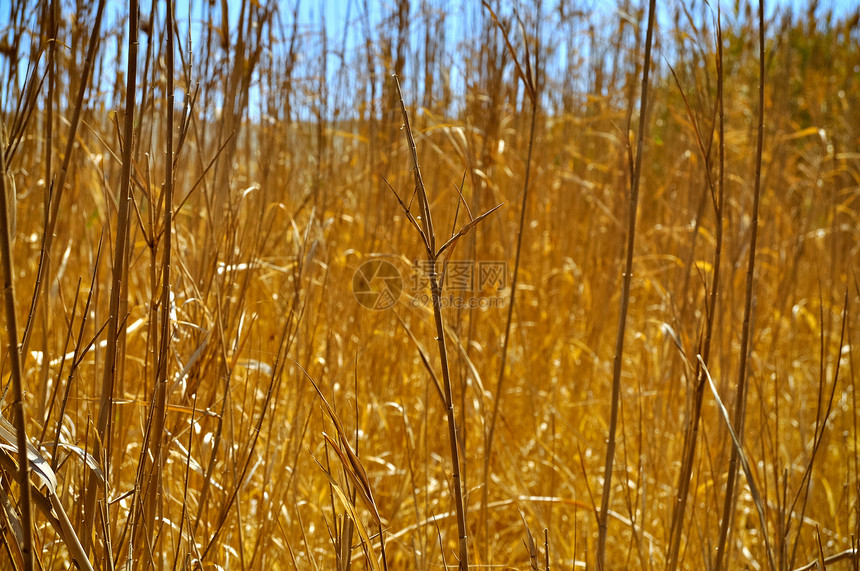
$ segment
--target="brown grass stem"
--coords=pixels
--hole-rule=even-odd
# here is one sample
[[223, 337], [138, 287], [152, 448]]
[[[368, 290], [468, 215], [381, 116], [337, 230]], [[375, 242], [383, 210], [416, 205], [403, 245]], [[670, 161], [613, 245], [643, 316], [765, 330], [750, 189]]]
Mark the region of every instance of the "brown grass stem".
[[9, 220], [10, 219], [7, 189], [7, 168], [4, 149], [6, 143], [0, 139], [0, 256], [2, 256], [3, 279], [7, 340], [10, 366], [13, 401], [14, 421], [17, 441], [18, 463], [17, 477], [21, 496], [19, 504], [21, 520], [22, 543], [20, 547], [24, 570], [31, 571], [34, 567], [32, 502], [29, 481], [28, 439], [26, 429], [26, 408], [24, 400], [23, 379], [16, 309], [12, 252]]
[[[764, 0], [760, 0], [758, 9], [759, 23], [759, 74], [757, 124], [753, 201], [750, 225], [750, 236], [742, 330], [739, 357], [739, 367], [735, 394], [734, 425], [738, 433], [739, 441], [743, 443], [747, 392], [747, 368], [750, 355], [751, 318], [755, 277], [759, 211], [762, 181], [761, 176], [764, 132], [765, 100], [765, 33]], [[715, 570], [722, 571], [726, 562], [726, 545], [729, 529], [732, 524], [736, 503], [735, 486], [738, 469], [738, 448], [733, 446], [731, 453], [727, 474], [727, 480], [718, 541], [716, 547]]]
[[426, 250], [428, 265], [427, 269], [432, 298], [435, 328], [441, 368], [447, 419], [452, 467], [452, 483], [457, 521], [459, 551], [458, 564], [461, 571], [467, 570], [469, 566], [469, 555], [466, 506], [463, 493], [465, 483], [461, 481], [462, 473], [461, 465], [462, 461], [459, 442], [446, 341], [446, 334], [442, 311], [442, 285], [438, 263], [440, 254], [454, 245], [459, 238], [464, 235], [492, 212], [502, 205], [497, 206], [465, 224], [459, 232], [455, 233], [440, 247], [436, 249], [436, 240], [429, 203], [418, 161], [417, 151], [399, 81], [395, 74], [394, 80], [402, 114], [405, 133], [411, 154], [415, 187], [419, 202], [421, 225], [417, 223], [407, 207], [398, 199], [407, 217], [419, 231]]
[[[490, 472], [496, 424], [503, 392], [512, 324], [518, 283], [529, 194], [530, 178], [536, 126], [539, 107], [539, 97], [536, 87], [539, 83], [533, 72], [529, 55], [528, 38], [524, 38], [526, 53], [525, 66], [521, 65], [514, 49], [508, 37], [508, 33], [488, 3], [484, 0], [483, 5], [501, 31], [507, 48], [523, 83], [531, 105], [531, 116], [519, 219], [517, 230], [517, 239], [507, 312], [503, 337], [499, 370], [493, 398], [492, 410], [485, 436], [483, 459], [483, 474], [481, 504], [481, 520], [483, 527], [483, 544], [485, 561], [490, 562], [489, 516], [487, 510], [489, 498]], [[534, 65], [534, 70], [538, 70], [538, 65]]]
[[[93, 448], [94, 456], [108, 478], [109, 468], [110, 436], [107, 431], [113, 408], [113, 398], [119, 354], [121, 301], [127, 294], [127, 283], [122, 282], [127, 258], [128, 236], [130, 217], [132, 160], [136, 98], [139, 12], [137, 0], [131, 0], [129, 6], [129, 25], [126, 85], [123, 134], [122, 163], [116, 232], [109, 306], [107, 345], [103, 370], [97, 429], [97, 438]], [[84, 507], [85, 521], [82, 537], [85, 552], [89, 553], [92, 545], [92, 534], [98, 486], [91, 484], [87, 490]]]
[[51, 189], [48, 193], [45, 208], [45, 226], [40, 253], [39, 263], [29, 312], [22, 339], [22, 355], [27, 354], [38, 302], [50, 259], [53, 242], [68, 171], [70, 167], [76, 140], [77, 130], [84, 107], [84, 97], [89, 81], [89, 76], [93, 67], [101, 34], [101, 20], [107, 0], [99, 0], [96, 15], [80, 80], [79, 89], [77, 94], [68, 132], [63, 160], [56, 179], [51, 182]]
[[770, 568], [775, 571], [776, 568], [772, 551], [768, 537], [766, 516], [764, 510], [764, 502], [757, 485], [740, 437], [737, 430], [733, 426], [728, 411], [723, 403], [711, 376], [700, 354], [697, 358], [703, 369], [709, 387], [716, 402], [719, 411], [729, 432], [734, 450], [737, 454], [740, 465], [744, 472], [757, 513]]
[[716, 28], [716, 53], [717, 89], [715, 109], [718, 113], [719, 148], [718, 153], [718, 169], [716, 185], [711, 174], [712, 166], [709, 153], [705, 148], [699, 127], [686, 95], [673, 68], [672, 74], [684, 101], [688, 117], [694, 128], [699, 150], [703, 160], [715, 218], [713, 269], [708, 301], [705, 308], [706, 322], [704, 334], [699, 351], [702, 357], [701, 364], [697, 359], [695, 371], [696, 382], [692, 408], [684, 436], [683, 457], [677, 485], [677, 499], [673, 510], [666, 569], [673, 570], [677, 567], [686, 508], [698, 441], [698, 434], [706, 381], [703, 369], [709, 364], [713, 334], [713, 328], [720, 288], [720, 273], [722, 256], [724, 171], [725, 167], [725, 130], [723, 90], [721, 14], [718, 4]]
[[163, 485], [165, 432], [170, 351], [172, 331], [171, 314], [174, 310], [171, 295], [171, 264], [173, 225], [174, 184], [175, 179], [174, 136], [175, 95], [174, 88], [174, 0], [166, 0], [166, 8], [164, 32], [166, 36], [164, 56], [166, 81], [165, 86], [165, 146], [163, 201], [163, 236], [161, 272], [160, 325], [155, 384], [154, 407], [152, 422], [148, 428], [151, 432], [148, 440], [150, 449], [148, 459], [151, 465], [142, 482], [145, 520], [143, 526], [149, 533], [152, 542], [159, 537], [162, 526], [158, 522], [163, 521], [164, 499]]
[[631, 190], [629, 199], [625, 270], [623, 274], [618, 326], [615, 346], [610, 407], [609, 431], [605, 462], [604, 477], [600, 511], [598, 515], [598, 540], [596, 550], [596, 562], [599, 570], [604, 569], [607, 532], [607, 523], [612, 487], [612, 474], [615, 452], [619, 404], [621, 393], [621, 374], [623, 358], [624, 342], [632, 279], [636, 226], [645, 132], [647, 121], [649, 74], [651, 63], [651, 51], [655, 12], [655, 0], [650, 0], [649, 5], [639, 113], [639, 122], [635, 166], [631, 175]]

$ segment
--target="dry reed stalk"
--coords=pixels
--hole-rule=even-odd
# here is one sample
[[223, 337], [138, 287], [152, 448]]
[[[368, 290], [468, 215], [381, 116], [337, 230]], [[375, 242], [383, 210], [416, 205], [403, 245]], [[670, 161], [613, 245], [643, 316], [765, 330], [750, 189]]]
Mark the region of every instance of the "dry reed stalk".
[[[751, 328], [750, 316], [752, 311], [753, 289], [755, 281], [756, 253], [759, 209], [762, 183], [761, 176], [764, 130], [765, 78], [765, 35], [764, 0], [760, 0], [758, 12], [759, 18], [759, 76], [757, 129], [755, 161], [753, 208], [751, 215], [749, 253], [748, 258], [744, 309], [739, 360], [739, 367], [735, 395], [734, 425], [737, 429], [739, 440], [743, 443], [747, 394], [747, 367], [749, 359]], [[735, 486], [738, 470], [738, 448], [733, 446], [731, 453], [727, 475], [727, 480], [718, 541], [716, 547], [715, 571], [722, 571], [725, 560], [725, 552], [728, 533], [731, 528], [737, 500]]]
[[[302, 366], [297, 364], [311, 384], [335, 427], [337, 439], [323, 432], [323, 436], [326, 444], [326, 468], [320, 467], [329, 478], [332, 513], [337, 514], [334, 502], [335, 492], [346, 508], [343, 527], [335, 526], [339, 531], [336, 541], [338, 568], [348, 571], [351, 561], [352, 539], [353, 531], [357, 531], [362, 539], [362, 546], [369, 546], [365, 551], [365, 559], [373, 569], [379, 568], [379, 561], [369, 553], [370, 537], [355, 510], [356, 497], [360, 497], [377, 526], [380, 540], [380, 553], [382, 560], [382, 570], [387, 571], [388, 567], [385, 546], [385, 538], [379, 509], [374, 497], [371, 484], [363, 464], [358, 455], [358, 428], [356, 428], [355, 451], [350, 445], [343, 424], [335, 410], [328, 402], [317, 384]], [[328, 455], [329, 448], [334, 451], [339, 460], [348, 485], [346, 489], [351, 490], [349, 501], [345, 501], [345, 495], [333, 478]], [[357, 391], [357, 376], [354, 380]]]
[[160, 232], [163, 237], [161, 272], [160, 329], [156, 337], [159, 341], [154, 392], [154, 407], [150, 421], [147, 426], [149, 451], [146, 457], [141, 459], [143, 480], [137, 482], [137, 487], [142, 490], [141, 504], [143, 516], [140, 532], [147, 534], [147, 543], [157, 551], [162, 537], [162, 524], [164, 517], [164, 456], [168, 377], [172, 330], [171, 315], [172, 308], [171, 291], [171, 263], [173, 227], [173, 212], [175, 173], [174, 142], [174, 107], [175, 103], [174, 80], [175, 67], [174, 62], [174, 0], [167, 0], [164, 31], [166, 38], [164, 58], [166, 79], [165, 92], [165, 145], [163, 201], [163, 225]]
[[494, 211], [499, 208], [501, 204], [471, 220], [445, 242], [437, 248], [436, 236], [431, 215], [430, 206], [418, 161], [417, 151], [399, 81], [395, 74], [394, 81], [402, 116], [405, 133], [411, 156], [415, 187], [421, 213], [418, 218], [420, 224], [395, 192], [397, 200], [411, 224], [419, 233], [426, 251], [428, 265], [427, 269], [433, 303], [436, 337], [439, 353], [448, 426], [452, 466], [452, 482], [457, 520], [459, 551], [458, 565], [461, 571], [468, 570], [469, 558], [466, 505], [463, 495], [464, 484], [461, 480], [461, 456], [455, 412], [446, 341], [446, 334], [442, 311], [442, 285], [437, 268], [440, 256], [449, 248], [453, 248], [458, 240]]
[[700, 354], [698, 360], [703, 369], [705, 376], [718, 408], [730, 434], [733, 450], [737, 455], [747, 481], [759, 518], [760, 529], [768, 558], [768, 562], [772, 571], [776, 571], [773, 554], [768, 537], [766, 516], [764, 510], [764, 502], [756, 484], [754, 476], [745, 452], [741, 438], [731, 422], [728, 411], [723, 403], [707, 368]]
[[[57, 393], [60, 385], [59, 379], [61, 379], [63, 375], [65, 363], [67, 356], [66, 350], [72, 337], [73, 325], [77, 310], [78, 300], [80, 294], [81, 278], [78, 279], [72, 304], [72, 313], [70, 317], [63, 344], [63, 355], [60, 361], [59, 371], [56, 376], [57, 380], [51, 388], [51, 394], [48, 400], [48, 409], [43, 415], [42, 430], [38, 441], [40, 445], [44, 443], [48, 427], [56, 400]], [[56, 452], [58, 441], [55, 441], [52, 456], [56, 458]], [[47, 392], [47, 386], [43, 389]], [[48, 361], [46, 358], [42, 361]]]
[[[43, 235], [38, 268], [30, 307], [22, 338], [22, 355], [27, 353], [37, 306], [45, 279], [55, 233], [56, 224], [59, 218], [59, 211], [68, 171], [70, 166], [76, 139], [77, 130], [83, 110], [83, 102], [90, 75], [96, 55], [101, 32], [101, 22], [106, 0], [99, 0], [94, 24], [88, 47], [87, 54], [80, 77], [80, 85], [72, 115], [62, 163], [56, 180], [51, 180], [51, 189], [47, 194], [45, 206], [45, 226]], [[50, 108], [54, 101], [49, 101]], [[46, 178], [46, 186], [49, 184]]]
[[221, 510], [215, 530], [202, 553], [201, 559], [205, 559], [214, 546], [218, 545], [218, 540], [231, 510], [235, 504], [240, 490], [244, 482], [254, 456], [255, 449], [259, 439], [262, 425], [264, 421], [271, 402], [271, 398], [280, 382], [281, 376], [280, 362], [283, 358], [286, 345], [283, 341], [287, 338], [288, 324], [285, 323], [274, 368], [265, 395], [263, 406], [257, 421], [251, 428], [250, 437], [250, 442], [248, 443], [246, 457], [238, 473], [235, 484]]
[[[26, 430], [26, 408], [24, 400], [23, 379], [16, 309], [10, 227], [10, 208], [7, 191], [7, 168], [5, 156], [6, 142], [0, 136], [0, 255], [2, 259], [7, 341], [11, 373], [14, 418], [18, 459], [18, 467], [17, 472], [20, 495], [19, 507], [21, 516], [22, 545], [20, 549], [24, 570], [31, 571], [34, 567], [32, 503], [29, 477], [28, 440]], [[5, 130], [5, 126], [0, 126], [0, 130]]]
[[698, 124], [686, 96], [673, 70], [673, 76], [684, 101], [689, 118], [694, 128], [697, 143], [704, 162], [704, 167], [715, 218], [715, 244], [712, 267], [713, 271], [708, 302], [705, 307], [706, 319], [705, 331], [699, 351], [702, 356], [702, 362], [696, 361], [695, 377], [696, 385], [691, 414], [684, 435], [683, 457], [677, 485], [677, 499], [673, 511], [667, 560], [667, 569], [673, 570], [677, 567], [686, 507], [698, 440], [698, 432], [706, 381], [704, 371], [709, 363], [713, 333], [714, 318], [717, 311], [722, 250], [725, 155], [725, 126], [723, 88], [721, 12], [718, 4], [717, 11], [716, 57], [717, 87], [715, 110], [718, 114], [719, 130], [717, 182], [713, 181], [710, 157], [710, 141], [706, 151]]
[[[97, 438], [93, 448], [93, 455], [102, 467], [107, 478], [110, 472], [110, 436], [107, 427], [112, 416], [114, 391], [119, 347], [120, 323], [124, 316], [119, 315], [121, 300], [127, 297], [127, 282], [123, 282], [127, 257], [131, 194], [130, 189], [131, 181], [136, 95], [139, 9], [137, 0], [131, 0], [129, 7], [129, 26], [126, 93], [122, 155], [122, 167], [118, 205], [119, 209], [117, 220], [108, 323], [107, 346], [103, 373], [97, 425]], [[85, 552], [89, 553], [92, 546], [92, 535], [98, 486], [91, 482], [86, 492], [84, 507], [85, 520], [82, 535], [82, 540]]]
[[608, 514], [612, 486], [612, 473], [615, 451], [619, 403], [621, 395], [621, 373], [626, 325], [632, 278], [636, 225], [645, 131], [647, 122], [649, 77], [652, 41], [655, 13], [655, 0], [650, 0], [649, 4], [639, 112], [639, 123], [635, 164], [631, 174], [631, 191], [629, 199], [625, 270], [623, 276], [618, 325], [613, 366], [611, 405], [608, 441], [606, 453], [601, 507], [598, 516], [598, 540], [596, 550], [596, 563], [599, 570], [604, 570]]
[[[93, 275], [82, 315], [77, 339], [72, 358], [72, 362], [64, 390], [63, 398], [60, 406], [53, 445], [51, 467], [55, 472], [58, 468], [59, 456], [56, 451], [60, 441], [64, 418], [70, 395], [71, 387], [82, 358], [94, 344], [104, 327], [104, 325], [85, 348], [83, 341], [83, 336], [88, 319], [92, 300], [101, 259], [101, 249], [103, 244], [104, 232], [100, 238], [93, 270]], [[49, 409], [45, 424], [46, 430], [50, 414]], [[53, 407], [53, 397], [50, 403]], [[59, 388], [59, 381], [55, 386]]]
[[[790, 538], [791, 524], [795, 518], [803, 522], [805, 518], [808, 502], [813, 470], [833, 407], [834, 398], [842, 363], [841, 355], [845, 340], [848, 320], [849, 296], [846, 288], [843, 304], [841, 329], [838, 346], [838, 351], [833, 378], [826, 405], [823, 400], [826, 390], [826, 371], [825, 366], [826, 352], [824, 327], [820, 329], [818, 399], [816, 409], [814, 431], [812, 439], [812, 449], [797, 490], [790, 503], [786, 502], [783, 518], [788, 521], [779, 540], [783, 547], [780, 551], [782, 569], [794, 567], [799, 546], [802, 525], [798, 525], [790, 556], [787, 563], [782, 560], [782, 552], [787, 550], [788, 539]], [[819, 300], [820, 313], [823, 314], [823, 303]], [[822, 314], [819, 323], [825, 323]], [[799, 513], [795, 510], [800, 502]], [[767, 540], [766, 529], [764, 535]], [[778, 568], [772, 564], [772, 568]]]
[[[44, 135], [45, 139], [44, 152], [44, 181], [50, 181], [53, 177], [53, 158], [54, 132], [53, 128], [54, 116], [54, 93], [56, 81], [56, 55], [58, 8], [56, 0], [44, 3], [42, 19], [43, 25], [43, 41], [47, 44], [46, 65], [47, 87], [44, 123]], [[39, 415], [44, 417], [44, 407], [48, 382], [49, 369], [47, 359], [43, 363], [42, 379], [39, 400]], [[44, 345], [47, 346], [49, 311], [43, 311], [43, 337]], [[49, 187], [46, 183], [44, 194], [44, 215], [48, 216], [50, 200]], [[47, 422], [42, 427], [47, 428]], [[49, 279], [46, 273], [45, 280]]]
[[[483, 524], [484, 560], [490, 562], [489, 516], [487, 510], [489, 499], [490, 470], [494, 437], [500, 403], [502, 399], [510, 338], [519, 274], [528, 201], [532, 158], [535, 136], [535, 130], [539, 108], [539, 96], [536, 86], [538, 82], [537, 74], [538, 62], [532, 69], [528, 38], [524, 36], [525, 54], [525, 66], [520, 65], [516, 52], [511, 43], [507, 31], [503, 26], [487, 1], [483, 0], [483, 6], [490, 14], [495, 24], [501, 32], [507, 48], [514, 63], [519, 77], [523, 82], [531, 107], [531, 117], [519, 220], [517, 230], [517, 240], [514, 265], [510, 288], [511, 293], [507, 311], [498, 376], [493, 397], [493, 405], [489, 423], [485, 437], [483, 459], [483, 479], [481, 507], [481, 520]], [[536, 57], [540, 48], [535, 48]]]

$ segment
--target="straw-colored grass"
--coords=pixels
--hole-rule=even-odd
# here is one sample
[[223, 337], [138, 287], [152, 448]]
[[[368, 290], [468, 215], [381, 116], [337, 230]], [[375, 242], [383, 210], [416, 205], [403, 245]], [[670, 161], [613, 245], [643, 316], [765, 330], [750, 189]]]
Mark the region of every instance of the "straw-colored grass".
[[[167, 34], [169, 1], [143, 5], [138, 26], [124, 7], [28, 1], [0, 5], [0, 108], [8, 248], [5, 299], [0, 440], [0, 569], [355, 569], [528, 568], [741, 569], [858, 568], [860, 473], [856, 397], [860, 237], [860, 13], [765, 7], [764, 60], [760, 59], [758, 5], [731, 6], [679, 3], [656, 10], [652, 42], [646, 41], [648, 7], [620, 1], [616, 10], [577, 11], [571, 3], [450, 2], [351, 2], [350, 21], [334, 26], [293, 3], [239, 2], [230, 21], [219, 3], [193, 4], [191, 44], [179, 6], [173, 34]], [[372, 280], [370, 295], [354, 296], [367, 261], [388, 262], [403, 278], [392, 305], [375, 311], [365, 306], [392, 281]], [[502, 263], [504, 277], [458, 289], [458, 271]], [[24, 433], [30, 442], [28, 471], [18, 470]], [[647, 98], [642, 96], [645, 55], [651, 49]], [[758, 117], [764, 117], [758, 175]], [[18, 369], [25, 414], [17, 407]]]

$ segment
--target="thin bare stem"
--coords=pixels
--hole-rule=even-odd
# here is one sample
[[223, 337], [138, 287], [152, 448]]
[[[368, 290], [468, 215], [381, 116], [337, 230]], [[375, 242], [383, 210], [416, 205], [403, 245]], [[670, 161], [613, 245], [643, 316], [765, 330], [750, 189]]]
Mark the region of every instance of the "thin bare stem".
[[[119, 351], [121, 298], [127, 284], [123, 284], [124, 267], [127, 260], [126, 251], [128, 243], [129, 220], [131, 198], [130, 194], [136, 93], [139, 9], [137, 0], [131, 0], [129, 7], [129, 25], [126, 97], [123, 136], [122, 162], [115, 249], [109, 309], [109, 319], [106, 356], [104, 364], [99, 414], [96, 428], [98, 437], [94, 446], [94, 456], [103, 467], [107, 467], [108, 463], [105, 452], [110, 450], [107, 429], [113, 406], [113, 394], [117, 369], [117, 359]], [[96, 511], [95, 506], [98, 486], [92, 485], [88, 488], [84, 507], [85, 521], [83, 533], [84, 549], [88, 554], [91, 546], [91, 532]], [[106, 469], [105, 477], [109, 476]]]
[[21, 360], [21, 347], [19, 343], [17, 320], [15, 306], [14, 277], [9, 219], [9, 207], [7, 195], [5, 153], [0, 150], [0, 227], [0, 254], [2, 258], [7, 340], [10, 357], [14, 418], [17, 439], [18, 459], [18, 481], [21, 495], [20, 506], [23, 545], [20, 546], [25, 571], [31, 571], [34, 565], [33, 540], [33, 527], [31, 491], [29, 483], [29, 463], [27, 451], [26, 414], [23, 391]]
[[165, 438], [164, 434], [166, 417], [168, 371], [171, 331], [171, 267], [174, 183], [174, 80], [174, 9], [173, 0], [167, 0], [165, 29], [166, 33], [165, 59], [166, 71], [166, 108], [165, 135], [166, 143], [163, 228], [164, 243], [161, 273], [162, 277], [160, 306], [161, 312], [155, 395], [155, 406], [150, 443], [151, 472], [145, 483], [147, 520], [145, 524], [153, 538], [159, 536], [160, 525], [156, 524], [156, 518], [160, 519], [163, 508], [163, 474], [164, 466], [163, 449]]
[[62, 164], [57, 177], [53, 184], [45, 214], [46, 225], [43, 237], [37, 274], [28, 317], [23, 334], [22, 345], [22, 355], [27, 353], [36, 307], [41, 291], [42, 284], [45, 278], [57, 221], [67, 174], [75, 146], [77, 129], [83, 109], [83, 102], [88, 82], [89, 75], [93, 66], [101, 32], [101, 22], [106, 0], [100, 0], [97, 8], [95, 20], [82, 73], [79, 90], [72, 115]]
[[[764, 0], [759, 1], [759, 69], [758, 112], [754, 183], [753, 211], [750, 225], [751, 231], [746, 280], [746, 288], [740, 352], [740, 359], [735, 400], [734, 422], [740, 442], [743, 442], [746, 395], [747, 369], [751, 330], [750, 316], [752, 311], [753, 288], [755, 280], [755, 267], [759, 209], [761, 189], [761, 171], [764, 129], [765, 61], [765, 42]], [[738, 469], [738, 454], [737, 447], [733, 447], [731, 452], [718, 542], [716, 547], [717, 551], [715, 566], [716, 571], [722, 571], [726, 561], [725, 553], [727, 536], [732, 523], [736, 503], [735, 486]]]
[[706, 381], [702, 364], [707, 368], [710, 357], [714, 323], [720, 286], [723, 218], [722, 213], [724, 182], [724, 160], [725, 156], [722, 59], [722, 37], [720, 20], [720, 10], [718, 4], [717, 13], [717, 43], [716, 58], [717, 80], [717, 107], [719, 115], [719, 133], [718, 174], [716, 190], [711, 173], [712, 165], [701, 136], [699, 128], [687, 98], [673, 70], [672, 72], [685, 103], [689, 118], [694, 126], [699, 149], [703, 157], [707, 179], [715, 215], [715, 242], [712, 279], [706, 311], [706, 321], [704, 338], [700, 350], [702, 362], [696, 361], [696, 384], [692, 411], [685, 433], [682, 463], [678, 478], [676, 503], [673, 511], [670, 537], [669, 554], [667, 558], [667, 570], [673, 570], [677, 567], [684, 519], [698, 440], [698, 432]]
[[[452, 388], [446, 343], [446, 336], [442, 312], [442, 284], [437, 269], [438, 253], [435, 248], [436, 240], [434, 232], [429, 203], [418, 163], [417, 152], [399, 82], [396, 76], [394, 78], [404, 122], [407, 139], [411, 150], [415, 183], [422, 215], [423, 232], [427, 242], [428, 275], [433, 303], [436, 336], [439, 352], [448, 425], [452, 465], [452, 481], [457, 519], [459, 550], [459, 569], [465, 571], [469, 568], [469, 556], [466, 517], [466, 507], [463, 495], [464, 484], [461, 480], [461, 453], [459, 446]], [[474, 225], [470, 222], [467, 226], [470, 228]]]
[[513, 315], [515, 304], [528, 202], [531, 168], [539, 103], [535, 87], [537, 83], [532, 73], [530, 61], [528, 57], [528, 44], [526, 39], [526, 70], [528, 75], [524, 74], [512, 45], [508, 37], [507, 31], [502, 25], [486, 0], [482, 4], [489, 11], [494, 22], [501, 30], [510, 54], [523, 81], [531, 102], [531, 115], [525, 173], [523, 183], [523, 191], [517, 233], [517, 244], [511, 282], [511, 292], [508, 304], [504, 335], [502, 344], [501, 359], [493, 400], [492, 410], [485, 438], [483, 461], [483, 480], [481, 506], [481, 518], [483, 525], [483, 539], [486, 558], [490, 552], [489, 537], [489, 521], [487, 507], [489, 500], [489, 477], [496, 424], [503, 393]]
[[623, 357], [624, 341], [632, 278], [636, 223], [645, 131], [647, 121], [648, 89], [652, 40], [655, 12], [655, 0], [650, 0], [648, 14], [640, 107], [638, 135], [634, 169], [632, 173], [628, 221], [625, 270], [623, 276], [618, 328], [615, 347], [608, 442], [605, 461], [604, 479], [600, 511], [598, 515], [598, 526], [599, 530], [596, 559], [598, 570], [604, 569], [608, 514], [612, 487], [612, 472], [615, 452], [621, 384], [621, 372]]

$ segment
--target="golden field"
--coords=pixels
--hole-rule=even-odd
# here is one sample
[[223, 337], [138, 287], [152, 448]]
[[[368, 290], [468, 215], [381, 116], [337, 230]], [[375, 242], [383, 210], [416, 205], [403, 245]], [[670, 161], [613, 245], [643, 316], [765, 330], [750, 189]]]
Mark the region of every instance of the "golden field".
[[[0, 423], [0, 568], [9, 569], [526, 569], [857, 569], [860, 564], [860, 467], [856, 398], [860, 237], [860, 10], [822, 6], [719, 6], [702, 2], [585, 7], [572, 2], [349, 1], [344, 20], [331, 25], [331, 11], [297, 2], [201, 3], [183, 7], [168, 1], [139, 6], [31, 1], [0, 5], [0, 57], [4, 206], [3, 419]], [[31, 445], [25, 471], [18, 456], [24, 436]]]

